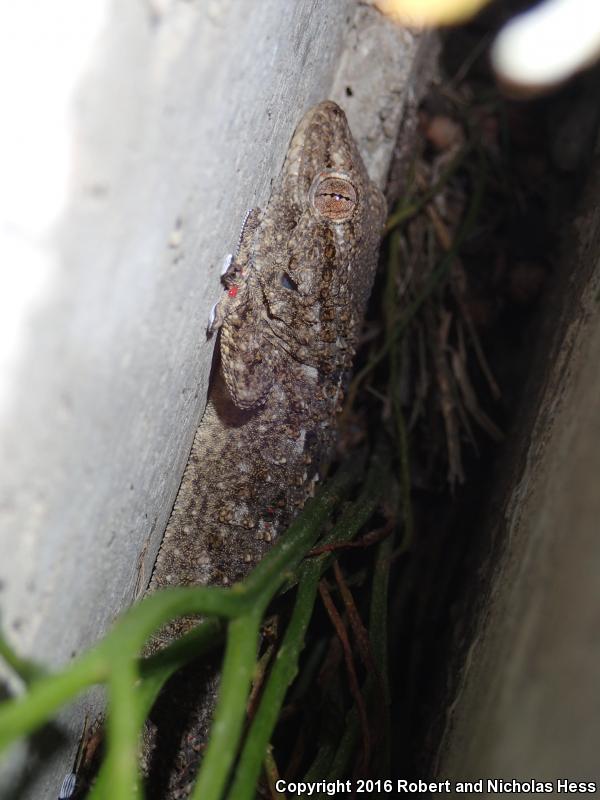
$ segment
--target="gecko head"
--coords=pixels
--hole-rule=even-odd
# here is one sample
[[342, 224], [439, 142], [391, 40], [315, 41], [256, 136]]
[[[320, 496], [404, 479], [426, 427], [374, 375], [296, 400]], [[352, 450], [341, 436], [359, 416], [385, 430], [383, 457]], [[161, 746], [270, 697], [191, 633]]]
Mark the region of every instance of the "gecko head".
[[[321, 197], [331, 197], [339, 193], [341, 197], [351, 197], [354, 211], [358, 208], [360, 184], [370, 182], [347, 122], [346, 115], [338, 105], [329, 100], [315, 106], [307, 112], [298, 125], [291, 142], [283, 172], [283, 192], [289, 202], [293, 202], [300, 211], [305, 207], [308, 199], [311, 203], [317, 202], [316, 210], [325, 211], [326, 217], [333, 206], [319, 202]], [[343, 218], [332, 217], [332, 221], [343, 222]]]
[[376, 267], [378, 248], [385, 216], [385, 201], [378, 187], [370, 180], [342, 109], [328, 100], [307, 111], [294, 133], [280, 179], [258, 224], [243, 241], [238, 259], [243, 277], [238, 294], [228, 306], [222, 330], [223, 369], [232, 399], [242, 408], [266, 401], [278, 363], [298, 363], [331, 375], [349, 364]]
[[[288, 207], [287, 220], [289, 227], [288, 251], [301, 250], [301, 242], [321, 241], [330, 243], [335, 249], [327, 248], [328, 261], [334, 262], [342, 270], [350, 263], [361, 263], [363, 251], [373, 253], [373, 242], [379, 240], [386, 214], [385, 200], [379, 189], [370, 178], [348, 124], [344, 111], [332, 101], [323, 101], [308, 111], [300, 122], [292, 139], [283, 172], [279, 201]], [[304, 283], [291, 275], [300, 288], [310, 293], [310, 277], [318, 278], [321, 262], [312, 264], [305, 260]]]
[[260, 276], [272, 329], [280, 338], [292, 341], [304, 360], [313, 361], [308, 351], [312, 342], [319, 351], [318, 340], [322, 334], [331, 341], [343, 341], [352, 337], [344, 320], [361, 318], [374, 275], [378, 246], [385, 217], [385, 201], [378, 187], [370, 180], [342, 108], [330, 101], [324, 101], [308, 111], [300, 122], [290, 144], [279, 187], [272, 197], [266, 214], [273, 224], [256, 241], [255, 255], [261, 266]]

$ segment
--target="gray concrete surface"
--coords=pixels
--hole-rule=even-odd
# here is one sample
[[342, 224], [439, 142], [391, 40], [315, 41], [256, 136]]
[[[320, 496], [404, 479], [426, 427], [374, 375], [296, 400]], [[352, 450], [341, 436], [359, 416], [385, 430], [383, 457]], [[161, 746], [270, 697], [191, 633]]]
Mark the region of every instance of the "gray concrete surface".
[[[600, 788], [600, 498], [600, 146], [585, 199], [564, 245], [562, 274], [546, 330], [550, 337], [537, 343], [543, 371], [531, 381], [531, 397], [520, 426], [518, 442], [506, 466], [507, 491], [503, 494], [500, 513], [490, 514], [489, 549], [491, 580], [483, 596], [470, 598], [479, 609], [475, 633], [458, 661], [459, 687], [448, 707], [444, 738], [437, 758], [439, 779], [472, 780], [491, 778], [550, 781], [554, 790], [543, 796], [566, 796], [558, 790], [557, 780], [592, 781]], [[493, 797], [491, 791], [460, 796]], [[481, 575], [489, 568], [484, 565], [475, 583], [482, 588]]]
[[[145, 587], [204, 405], [213, 345], [204, 335], [209, 309], [220, 294], [219, 271], [223, 255], [234, 249], [245, 210], [266, 201], [294, 128], [306, 108], [331, 95], [345, 106], [377, 179], [383, 184], [399, 126], [432, 51], [353, 0], [316, 0], [232, 2], [111, 2], [99, 0], [84, 18], [70, 0], [57, 0], [50, 17], [17, 9], [9, 32], [16, 44], [10, 78], [33, 64], [36, 72], [12, 95], [15, 142], [26, 143], [6, 160], [24, 200], [22, 208], [10, 201], [0, 247], [12, 270], [4, 274], [1, 315], [5, 322], [0, 381], [0, 602], [3, 630], [19, 652], [53, 666], [62, 665], [95, 641]], [[60, 718], [64, 741], [51, 756], [24, 744], [1, 778], [0, 791], [5, 797], [55, 798], [62, 774], [69, 770], [87, 701]], [[61, 101], [56, 147], [49, 120], [19, 125], [26, 109], [55, 109]], [[34, 221], [31, 202], [41, 197], [47, 201]]]

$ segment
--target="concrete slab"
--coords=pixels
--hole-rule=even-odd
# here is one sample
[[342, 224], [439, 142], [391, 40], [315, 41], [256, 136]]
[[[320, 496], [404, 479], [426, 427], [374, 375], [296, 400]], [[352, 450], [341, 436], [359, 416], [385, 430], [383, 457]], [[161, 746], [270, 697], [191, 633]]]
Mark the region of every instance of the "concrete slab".
[[[4, 106], [3, 206], [0, 359], [0, 603], [3, 627], [17, 651], [54, 667], [67, 662], [100, 637], [118, 613], [145, 589], [204, 404], [213, 346], [204, 336], [209, 310], [220, 294], [219, 271], [224, 254], [234, 249], [246, 209], [266, 202], [295, 125], [308, 107], [329, 96], [345, 105], [370, 167], [383, 186], [399, 126], [425, 62], [435, 55], [422, 41], [351, 0], [277, 2], [257, 0], [241, 4], [229, 0], [201, 3], [161, 0], [126, 2], [60, 0], [43, 13], [32, 1], [2, 11]], [[26, 745], [3, 778], [8, 797], [50, 797], [69, 767], [82, 723], [81, 708], [64, 716], [64, 740], [51, 756]]]

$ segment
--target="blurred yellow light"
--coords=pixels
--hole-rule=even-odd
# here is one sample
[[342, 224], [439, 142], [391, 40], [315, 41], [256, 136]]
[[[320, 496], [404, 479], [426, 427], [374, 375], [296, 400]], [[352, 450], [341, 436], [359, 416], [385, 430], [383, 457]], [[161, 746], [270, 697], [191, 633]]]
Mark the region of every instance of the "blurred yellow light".
[[375, 0], [374, 5], [383, 13], [407, 25], [416, 26], [456, 24], [464, 21], [479, 11], [490, 0]]

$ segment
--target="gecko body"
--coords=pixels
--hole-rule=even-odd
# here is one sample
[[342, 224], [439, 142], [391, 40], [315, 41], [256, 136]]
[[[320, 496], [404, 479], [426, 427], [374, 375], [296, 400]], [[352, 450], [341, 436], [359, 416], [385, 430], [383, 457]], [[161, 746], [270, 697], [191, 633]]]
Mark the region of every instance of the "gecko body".
[[212, 330], [219, 329], [220, 361], [151, 580], [150, 591], [169, 585], [228, 584], [240, 579], [258, 560], [312, 492], [322, 462], [329, 457], [335, 438], [335, 424], [373, 279], [385, 213], [385, 200], [368, 176], [342, 110], [328, 100], [309, 110], [299, 125], [291, 142], [280, 182], [264, 212], [253, 212], [246, 221], [237, 253], [224, 277], [227, 288], [217, 307]]
[[[383, 195], [370, 180], [341, 108], [329, 100], [312, 108], [301, 121], [291, 141], [281, 176], [264, 211], [253, 211], [246, 220], [237, 253], [222, 276], [226, 288], [213, 316], [212, 329], [218, 332], [218, 359], [204, 412], [152, 576], [149, 591], [172, 585], [229, 585], [242, 578], [257, 563], [314, 490], [323, 463], [331, 456], [345, 381], [350, 370], [375, 270], [386, 210]], [[191, 620], [178, 620], [166, 627], [149, 646], [150, 653], [189, 628]]]

